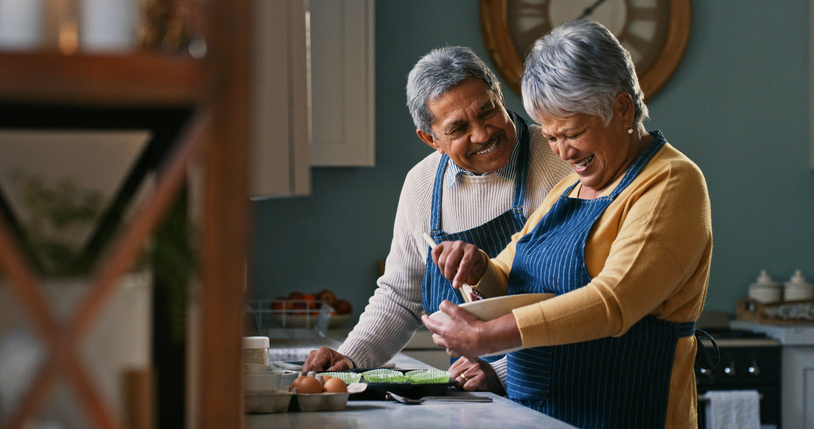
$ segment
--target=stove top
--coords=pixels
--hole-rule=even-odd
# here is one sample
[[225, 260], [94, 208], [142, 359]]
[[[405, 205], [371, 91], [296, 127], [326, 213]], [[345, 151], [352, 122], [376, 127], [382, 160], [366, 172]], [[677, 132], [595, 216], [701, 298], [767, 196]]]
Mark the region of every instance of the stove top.
[[[775, 346], [779, 346], [779, 342], [775, 339], [769, 338], [766, 334], [743, 330], [723, 328], [717, 328], [713, 329], [704, 329], [707, 333], [711, 335], [718, 345], [722, 347]], [[709, 341], [705, 339], [701, 340], [705, 342]]]

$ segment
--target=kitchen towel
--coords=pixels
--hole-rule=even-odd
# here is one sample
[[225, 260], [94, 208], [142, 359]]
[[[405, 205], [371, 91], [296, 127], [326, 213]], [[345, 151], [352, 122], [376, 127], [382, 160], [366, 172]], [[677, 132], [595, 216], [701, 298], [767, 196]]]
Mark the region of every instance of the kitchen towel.
[[708, 391], [705, 395], [708, 400], [707, 417], [706, 427], [709, 429], [760, 429], [759, 399], [759, 393], [754, 390], [735, 390], [733, 391]]

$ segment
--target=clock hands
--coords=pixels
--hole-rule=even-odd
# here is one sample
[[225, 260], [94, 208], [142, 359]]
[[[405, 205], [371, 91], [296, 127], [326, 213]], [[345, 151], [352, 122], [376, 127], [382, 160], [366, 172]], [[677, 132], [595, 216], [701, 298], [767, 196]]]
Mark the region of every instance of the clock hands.
[[595, 11], [593, 10], [597, 7], [602, 4], [605, 0], [596, 0], [592, 5], [586, 8], [583, 12], [577, 19], [581, 19], [585, 18]]

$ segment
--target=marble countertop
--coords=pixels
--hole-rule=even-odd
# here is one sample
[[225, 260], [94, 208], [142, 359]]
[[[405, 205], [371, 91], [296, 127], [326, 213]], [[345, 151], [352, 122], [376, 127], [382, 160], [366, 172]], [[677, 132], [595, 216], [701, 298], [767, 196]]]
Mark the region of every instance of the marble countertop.
[[746, 330], [753, 332], [763, 333], [776, 340], [783, 346], [814, 346], [814, 323], [779, 325], [764, 324], [734, 320], [730, 322], [730, 328]]
[[[329, 411], [307, 412], [293, 411], [271, 414], [245, 414], [245, 425], [246, 429], [289, 428], [369, 428], [373, 429], [402, 427], [433, 428], [459, 427], [468, 429], [483, 428], [499, 429], [532, 427], [558, 429], [573, 429], [574, 427], [502, 397], [488, 392], [464, 392], [450, 387], [449, 395], [467, 395], [488, 396], [492, 398], [492, 403], [468, 403], [428, 402], [418, 405], [407, 405], [391, 401], [348, 401], [346, 409], [341, 411]], [[278, 342], [272, 342], [270, 350], [271, 360], [299, 361], [304, 360], [310, 350], [322, 345], [337, 348], [343, 338], [329, 336], [327, 338]], [[399, 352], [389, 363], [397, 369], [422, 369], [432, 367]]]
[[407, 405], [391, 401], [349, 401], [345, 410], [339, 411], [302, 412], [296, 411], [272, 414], [247, 414], [245, 428], [250, 429], [283, 428], [368, 428], [372, 429], [404, 427], [423, 428], [445, 428], [454, 427], [474, 429], [479, 428], [539, 428], [566, 429], [574, 427], [506, 399], [488, 392], [467, 393], [452, 390], [449, 395], [467, 395], [490, 396], [494, 401], [490, 403], [466, 403], [428, 402], [418, 405]]

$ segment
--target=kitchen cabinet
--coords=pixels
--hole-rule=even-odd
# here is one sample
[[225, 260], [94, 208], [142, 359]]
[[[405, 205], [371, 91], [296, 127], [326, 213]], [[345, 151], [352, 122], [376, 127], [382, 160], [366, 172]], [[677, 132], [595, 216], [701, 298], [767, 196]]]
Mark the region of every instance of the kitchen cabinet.
[[[0, 106], [11, 111], [20, 105], [41, 121], [47, 121], [54, 108], [67, 114], [94, 111], [103, 115], [107, 109], [133, 109], [159, 112], [167, 108], [188, 109], [190, 113], [175, 139], [170, 152], [162, 160], [154, 191], [132, 218], [126, 220], [90, 278], [91, 287], [71, 319], [54, 316], [43, 296], [41, 280], [22, 254], [21, 246], [5, 219], [0, 219], [0, 268], [10, 292], [14, 294], [46, 353], [37, 374], [27, 384], [26, 393], [1, 423], [3, 427], [18, 428], [32, 424], [39, 407], [57, 387], [68, 388], [75, 399], [76, 409], [85, 412], [89, 428], [115, 428], [131, 426], [127, 419], [144, 413], [150, 402], [149, 394], [134, 402], [131, 416], [113, 412], [93, 381], [94, 368], [87, 365], [78, 354], [79, 346], [110, 302], [116, 280], [134, 267], [142, 248], [185, 187], [191, 170], [201, 171], [201, 198], [195, 212], [199, 214], [199, 290], [195, 292], [198, 336], [190, 340], [192, 372], [187, 427], [214, 428], [242, 427], [241, 346], [244, 265], [248, 241], [249, 168], [251, 133], [250, 106], [250, 3], [246, 0], [213, 0], [205, 2], [183, 1], [187, 5], [198, 5], [195, 15], [205, 21], [206, 56], [200, 60], [184, 54], [172, 55], [141, 51], [110, 54], [77, 53], [70, 55], [44, 51], [0, 52]], [[181, 408], [172, 412], [184, 414]]]
[[253, 174], [251, 179], [250, 194], [253, 198], [307, 195], [310, 191], [309, 147], [311, 139], [311, 113], [309, 87], [310, 81], [308, 61], [308, 25], [306, 11], [306, 0], [253, 0], [253, 40], [251, 52], [252, 136], [251, 168]]
[[328, 167], [375, 166], [375, 125], [374, 0], [252, 0], [255, 8], [252, 53], [253, 132], [251, 194], [253, 199], [310, 194], [310, 166]]
[[311, 165], [328, 167], [345, 166], [375, 166], [375, 84], [374, 37], [374, 0], [309, 0], [310, 16], [312, 108], [313, 129], [311, 152]]
[[731, 326], [736, 329], [741, 329], [763, 333], [780, 342], [782, 366], [781, 395], [782, 418], [781, 423], [783, 429], [814, 429], [814, 325], [810, 324], [786, 325], [771, 325], [737, 321], [732, 321]]

